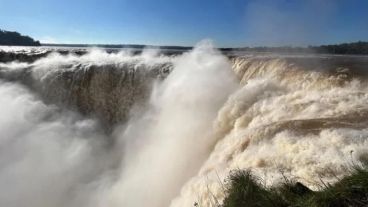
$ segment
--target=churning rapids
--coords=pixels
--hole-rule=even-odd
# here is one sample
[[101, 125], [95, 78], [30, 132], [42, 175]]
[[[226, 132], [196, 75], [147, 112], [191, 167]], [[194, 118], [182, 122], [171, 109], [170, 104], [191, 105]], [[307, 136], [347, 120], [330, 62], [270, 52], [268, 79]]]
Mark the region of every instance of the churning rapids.
[[13, 48], [2, 48], [0, 62], [0, 206], [15, 207], [135, 207], [192, 206], [196, 201], [202, 206], [213, 206], [224, 198], [222, 183], [232, 169], [248, 169], [264, 179], [267, 185], [276, 185], [284, 175], [293, 178], [312, 188], [317, 188], [321, 178], [325, 182], [334, 182], [337, 177], [344, 176], [350, 163], [368, 162], [368, 57], [315, 55], [237, 54], [221, 54], [207, 42], [202, 42], [191, 51], [180, 54], [168, 55], [152, 50], [146, 50], [139, 54], [126, 50], [115, 52], [93, 49], [80, 53], [36, 50], [32, 52]]

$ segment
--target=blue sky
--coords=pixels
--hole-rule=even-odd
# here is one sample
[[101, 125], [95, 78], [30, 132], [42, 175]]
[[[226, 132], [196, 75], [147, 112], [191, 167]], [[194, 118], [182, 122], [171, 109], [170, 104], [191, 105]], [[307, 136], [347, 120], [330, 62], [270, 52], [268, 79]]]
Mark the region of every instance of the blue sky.
[[326, 44], [362, 40], [368, 41], [368, 0], [362, 0], [87, 0], [0, 0], [0, 29], [17, 31], [31, 36], [43, 42], [68, 43], [113, 44], [189, 45], [193, 45], [200, 40], [208, 38], [213, 40], [218, 46], [226, 47], [249, 46], [262, 46]]

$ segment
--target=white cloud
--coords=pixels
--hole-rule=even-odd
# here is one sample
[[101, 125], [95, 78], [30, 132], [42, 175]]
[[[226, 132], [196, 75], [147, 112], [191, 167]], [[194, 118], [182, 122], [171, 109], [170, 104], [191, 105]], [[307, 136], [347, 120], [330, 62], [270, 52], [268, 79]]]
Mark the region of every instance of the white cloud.
[[52, 37], [48, 36], [44, 36], [42, 37], [38, 40], [42, 43], [55, 43], [53, 44], [58, 43], [59, 43], [59, 41]]

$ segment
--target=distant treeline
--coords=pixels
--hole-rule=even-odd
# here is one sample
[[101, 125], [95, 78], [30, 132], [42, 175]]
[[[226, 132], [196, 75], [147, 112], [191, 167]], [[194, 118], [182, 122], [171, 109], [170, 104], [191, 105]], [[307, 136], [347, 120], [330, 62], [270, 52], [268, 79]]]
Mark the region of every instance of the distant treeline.
[[362, 54], [367, 55], [368, 53], [368, 42], [364, 42], [360, 41], [358, 42], [350, 43], [346, 43], [334, 45], [329, 45], [315, 46], [317, 47], [310, 46], [309, 48], [313, 50], [314, 51], [321, 53], [340, 54]]
[[6, 31], [4, 30], [0, 30], [0, 45], [22, 46], [39, 46], [41, 45], [39, 41], [35, 41], [35, 40], [28, 36], [24, 36], [17, 32]]
[[368, 42], [366, 42], [358, 41], [358, 42], [338, 44], [332, 45], [311, 46], [305, 47], [253, 47], [231, 48], [221, 48], [222, 51], [234, 51], [255, 52], [265, 52], [288, 53], [316, 53], [339, 54], [353, 54], [368, 55]]
[[[222, 51], [226, 53], [237, 52], [262, 52], [285, 53], [316, 53], [339, 54], [355, 54], [368, 55], [368, 42], [358, 41], [360, 42], [338, 44], [334, 45], [311, 46], [305, 47], [293, 47], [289, 46], [279, 47], [252, 47], [230, 48], [218, 48]], [[117, 44], [113, 45], [103, 44], [92, 45], [86, 44], [42, 44], [43, 46], [76, 47], [90, 47], [113, 48], [117, 49], [122, 48], [128, 48], [140, 50], [146, 48], [162, 49], [167, 50], [187, 51], [192, 49], [194, 47], [172, 46], [152, 46], [148, 45], [128, 44]]]
[[178, 50], [189, 50], [193, 49], [193, 47], [185, 46], [156, 46], [150, 45], [130, 44], [59, 44], [48, 43], [44, 44], [41, 45], [45, 46], [49, 46], [54, 47], [54, 46], [59, 47], [77, 47], [81, 48], [86, 47], [96, 47], [100, 48], [117, 49], [127, 48], [134, 49], [139, 49], [139, 50], [147, 48], [158, 49]]
[[[226, 53], [237, 52], [263, 52], [286, 53], [317, 53], [340, 54], [349, 54], [364, 55], [368, 55], [368, 42], [358, 41], [359, 42], [348, 43], [329, 45], [313, 46], [303, 47], [293, 47], [289, 46], [279, 47], [251, 47], [229, 48], [218, 48], [222, 51]], [[82, 47], [92, 47], [90, 46], [105, 48], [130, 48], [140, 50], [146, 48], [152, 48], [168, 50], [186, 51], [192, 49], [192, 47], [174, 46], [154, 46], [134, 44], [99, 44], [95, 45], [85, 44], [42, 44], [42, 46]], [[17, 32], [13, 32], [2, 30], [0, 28], [0, 45], [28, 46], [41, 46], [40, 42], [35, 40], [28, 36], [24, 36]]]

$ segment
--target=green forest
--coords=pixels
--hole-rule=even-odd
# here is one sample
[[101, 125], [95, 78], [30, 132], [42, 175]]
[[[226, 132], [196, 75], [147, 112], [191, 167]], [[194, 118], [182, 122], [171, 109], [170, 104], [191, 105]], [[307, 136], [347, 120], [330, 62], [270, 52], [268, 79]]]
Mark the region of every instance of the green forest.
[[41, 46], [40, 42], [35, 40], [28, 36], [21, 35], [20, 33], [16, 32], [1, 30], [0, 31], [0, 45], [19, 46]]

